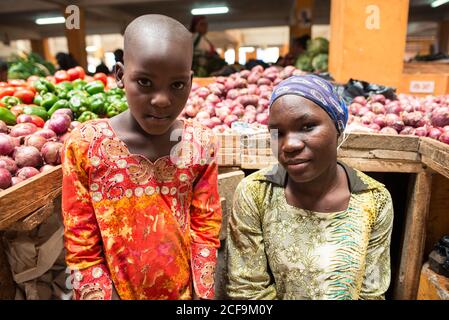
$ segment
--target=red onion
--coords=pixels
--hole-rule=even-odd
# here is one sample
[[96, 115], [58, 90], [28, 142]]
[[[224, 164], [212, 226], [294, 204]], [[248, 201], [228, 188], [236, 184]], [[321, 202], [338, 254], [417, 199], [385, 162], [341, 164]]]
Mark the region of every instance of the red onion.
[[379, 103], [385, 104], [386, 100], [385, 96], [384, 96], [380, 94], [376, 94], [376, 95], [371, 96], [371, 102], [381, 102]]
[[48, 140], [56, 137], [56, 133], [53, 130], [49, 129], [44, 129], [46, 128], [39, 130], [32, 135], [39, 136], [43, 137]]
[[357, 103], [363, 106], [365, 106], [367, 103], [367, 101], [365, 97], [361, 96], [358, 96], [353, 99], [353, 103]]
[[12, 186], [14, 186], [24, 181], [25, 180], [19, 177], [12, 177]]
[[71, 109], [67, 108], [57, 109], [52, 115], [52, 119], [55, 115], [64, 114], [70, 117], [71, 120], [73, 120], [73, 113]]
[[402, 118], [404, 122], [404, 124], [409, 126], [416, 127], [420, 127], [424, 125], [425, 125], [425, 120], [424, 115], [422, 112], [418, 111], [413, 111], [415, 112], [407, 113], [409, 112], [405, 112], [402, 114]]
[[20, 137], [30, 135], [36, 132], [38, 129], [34, 124], [30, 123], [19, 123], [21, 124], [17, 124], [11, 129], [10, 136], [15, 137]]
[[449, 108], [447, 107], [442, 107], [438, 109], [437, 109], [432, 112], [431, 121], [432, 125], [438, 127], [443, 127], [449, 125]]
[[261, 113], [256, 116], [256, 121], [261, 124], [267, 125], [268, 123], [269, 117], [268, 113]]
[[223, 122], [230, 127], [232, 123], [238, 120], [238, 117], [235, 115], [231, 115], [233, 114], [226, 116]]
[[373, 113], [378, 114], [385, 114], [386, 110], [385, 106], [379, 102], [374, 102], [376, 103], [371, 104], [371, 109]]
[[240, 77], [241, 77], [245, 79], [246, 79], [250, 76], [251, 72], [252, 71], [246, 70], [242, 70], [240, 73]]
[[376, 132], [379, 132], [381, 130], [381, 126], [379, 126], [379, 125], [375, 123], [372, 123], [367, 126], [372, 129]]
[[45, 172], [50, 170], [54, 168], [55, 168], [55, 166], [48, 164], [47, 164], [43, 166], [38, 170], [41, 172]]
[[414, 135], [415, 131], [415, 129], [413, 127], [409, 126], [405, 126], [401, 132], [400, 130], [400, 135]]
[[16, 148], [13, 154], [13, 157], [16, 163], [19, 168], [26, 167], [39, 167], [43, 164], [42, 157], [38, 149], [34, 147], [30, 146], [22, 146]]
[[247, 80], [248, 80], [249, 85], [250, 84], [258, 84], [259, 79], [261, 79], [261, 75], [257, 73], [251, 73]]
[[18, 168], [14, 160], [11, 158], [7, 156], [1, 156], [0, 159], [0, 168], [6, 169], [7, 170], [13, 175], [15, 174]]
[[440, 141], [444, 143], [449, 144], [449, 132], [447, 131], [444, 132], [444, 133], [440, 135], [439, 140]]
[[382, 128], [386, 126], [385, 115], [381, 114], [380, 114], [376, 116], [372, 122], [376, 124]]
[[432, 127], [428, 132], [428, 137], [438, 140], [441, 135], [444, 131], [438, 128]]
[[3, 168], [0, 168], [0, 189], [6, 189], [10, 187], [12, 183], [12, 177], [9, 171]]
[[0, 155], [8, 155], [14, 150], [15, 144], [13, 140], [10, 136], [6, 135], [7, 134], [0, 133]]
[[208, 112], [204, 111], [200, 111], [196, 116], [196, 118], [200, 120], [201, 119], [210, 119], [210, 114]]
[[416, 128], [414, 133], [416, 136], [425, 137], [428, 135], [428, 131], [427, 127], [423, 126], [425, 127], [422, 127]]
[[48, 128], [52, 130], [58, 135], [60, 135], [64, 133], [69, 129], [71, 122], [71, 121], [70, 117], [64, 114], [59, 114], [57, 115], [53, 115], [51, 119], [47, 121], [48, 127]]
[[43, 145], [47, 142], [47, 139], [41, 136], [33, 134], [34, 135], [32, 135], [25, 137], [24, 144], [26, 146], [32, 146], [36, 147], [39, 151], [41, 150]]
[[385, 117], [386, 126], [394, 128], [397, 132], [401, 132], [404, 127], [404, 123], [403, 122], [398, 115], [394, 114], [387, 114]]
[[44, 159], [47, 164], [56, 165], [60, 164], [61, 162], [61, 156], [63, 145], [62, 143], [50, 141], [45, 144], [42, 148], [42, 155]]
[[9, 133], [9, 129], [5, 122], [0, 120], [0, 133], [5, 133], [5, 134]]
[[382, 134], [392, 135], [396, 135], [399, 133], [393, 128], [389, 127], [385, 127], [383, 128], [378, 132]]
[[33, 167], [24, 167], [20, 169], [19, 170], [16, 176], [24, 180], [25, 180], [34, 176], [40, 173], [39, 170]]

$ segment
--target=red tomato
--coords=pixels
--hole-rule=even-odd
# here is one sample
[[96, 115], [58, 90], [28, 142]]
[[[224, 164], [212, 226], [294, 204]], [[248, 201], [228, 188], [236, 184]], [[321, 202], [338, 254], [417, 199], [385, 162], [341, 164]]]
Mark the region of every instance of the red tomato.
[[0, 82], [0, 88], [6, 87], [9, 86], [7, 82]]
[[36, 115], [31, 115], [31, 123], [32, 123], [38, 127], [42, 128], [43, 126], [44, 128], [45, 122], [41, 117], [40, 117]]
[[64, 70], [58, 70], [54, 75], [55, 82], [58, 83], [65, 81], [70, 81], [70, 79], [68, 73]]
[[5, 103], [4, 105], [1, 101], [0, 103], [0, 107], [5, 107], [6, 109]]
[[11, 107], [10, 111], [17, 117], [22, 114], [23, 114], [24, 110], [24, 106], [27, 106], [25, 105], [18, 105]]
[[29, 104], [33, 102], [34, 97], [35, 93], [33, 91], [26, 89], [18, 89], [14, 94], [14, 96], [18, 98], [25, 104]]
[[5, 96], [13, 96], [15, 91], [16, 90], [12, 87], [5, 87], [0, 89], [0, 98], [3, 98]]
[[67, 70], [67, 74], [69, 78], [70, 81], [72, 81], [79, 78], [79, 74], [78, 70], [75, 69], [75, 68], [71, 68]]
[[76, 69], [78, 71], [79, 77], [80, 79], [84, 79], [85, 77], [85, 73], [84, 69], [80, 66], [77, 66], [73, 68]]
[[28, 84], [29, 83], [33, 83], [41, 77], [34, 75], [33, 75], [31, 76], [27, 79]]
[[94, 80], [99, 80], [103, 82], [106, 87], [107, 83], [107, 75], [103, 73], [96, 73], [94, 76]]
[[18, 87], [22, 87], [27, 85], [26, 81], [21, 79], [12, 79], [14, 80], [9, 80], [8, 82], [10, 86]]

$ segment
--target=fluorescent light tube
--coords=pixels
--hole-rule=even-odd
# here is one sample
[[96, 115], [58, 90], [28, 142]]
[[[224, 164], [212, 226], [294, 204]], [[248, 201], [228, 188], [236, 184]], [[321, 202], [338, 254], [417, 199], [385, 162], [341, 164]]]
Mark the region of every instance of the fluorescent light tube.
[[61, 24], [65, 22], [65, 18], [61, 16], [59, 17], [54, 17], [44, 18], [40, 18], [35, 20], [35, 23], [39, 25], [56, 24]]
[[224, 14], [229, 12], [229, 8], [225, 6], [223, 7], [218, 7], [200, 8], [192, 9], [191, 11], [192, 15], [199, 15], [218, 14]]
[[433, 7], [434, 8], [444, 4], [448, 2], [449, 2], [449, 0], [436, 0], [431, 3], [431, 7]]

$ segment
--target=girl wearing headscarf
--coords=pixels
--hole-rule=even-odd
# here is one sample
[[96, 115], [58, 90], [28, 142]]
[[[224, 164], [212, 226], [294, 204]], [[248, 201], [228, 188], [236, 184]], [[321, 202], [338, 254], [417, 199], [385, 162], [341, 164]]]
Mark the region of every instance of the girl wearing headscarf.
[[270, 103], [269, 126], [273, 151], [279, 163], [250, 175], [241, 182], [236, 191], [232, 213], [229, 221], [227, 242], [228, 258], [228, 274], [227, 295], [233, 299], [383, 299], [390, 282], [390, 243], [393, 219], [393, 209], [391, 197], [384, 185], [337, 160], [337, 149], [343, 137], [348, 117], [347, 107], [334, 88], [328, 81], [313, 75], [291, 77], [280, 83], [273, 93]]
[[211, 54], [217, 53], [213, 44], [207, 39], [206, 35], [208, 31], [208, 24], [206, 16], [200, 15], [193, 17], [191, 22], [190, 31], [193, 35], [193, 42], [195, 51], [200, 51]]

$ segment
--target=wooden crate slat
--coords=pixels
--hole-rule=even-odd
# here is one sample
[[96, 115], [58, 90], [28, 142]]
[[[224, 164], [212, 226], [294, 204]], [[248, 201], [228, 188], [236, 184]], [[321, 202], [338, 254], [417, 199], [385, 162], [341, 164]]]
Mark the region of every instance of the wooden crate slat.
[[351, 133], [345, 142], [342, 146], [343, 148], [354, 149], [380, 149], [387, 150], [406, 151], [417, 152], [419, 145], [419, 137], [414, 136], [396, 135], [367, 134], [364, 133]]
[[429, 138], [422, 138], [420, 142], [419, 149], [420, 154], [421, 152], [423, 163], [439, 173], [449, 178], [449, 145], [443, 143]]
[[60, 165], [48, 171], [40, 174], [33, 177], [21, 184], [9, 188], [1, 192], [0, 193], [0, 229], [2, 229], [24, 217], [52, 201], [55, 198], [61, 193], [62, 181], [62, 169]]
[[341, 157], [339, 160], [352, 167], [361, 171], [370, 172], [394, 172], [415, 173], [422, 172], [425, 171], [421, 163], [422, 162], [406, 161], [390, 159], [387, 160], [375, 159], [345, 158]]

